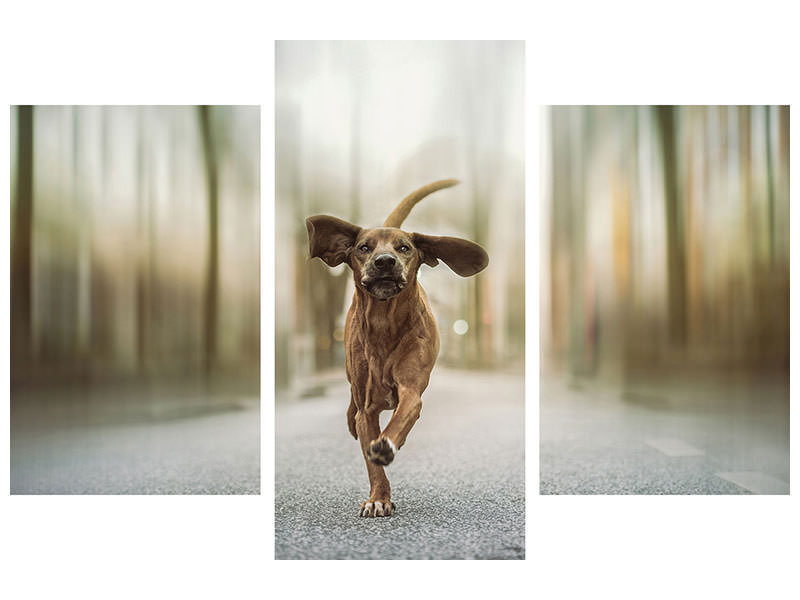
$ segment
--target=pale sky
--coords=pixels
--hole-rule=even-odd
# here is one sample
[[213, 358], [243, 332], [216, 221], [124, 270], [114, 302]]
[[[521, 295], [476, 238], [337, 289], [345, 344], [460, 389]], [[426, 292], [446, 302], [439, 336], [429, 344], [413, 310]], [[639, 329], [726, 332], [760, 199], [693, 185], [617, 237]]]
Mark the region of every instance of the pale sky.
[[[407, 157], [428, 141], [441, 138], [463, 139], [472, 134], [485, 150], [502, 151], [522, 161], [524, 149], [524, 124], [518, 117], [524, 114], [524, 47], [521, 42], [284, 42], [277, 45], [277, 104], [294, 106], [299, 110], [302, 132], [302, 148], [305, 156], [325, 157], [326, 168], [348, 172], [353, 118], [360, 119], [361, 157], [365, 184], [381, 182]], [[502, 131], [492, 130], [496, 115], [512, 115], [502, 120]], [[466, 114], [473, 115], [473, 122], [468, 124]]]

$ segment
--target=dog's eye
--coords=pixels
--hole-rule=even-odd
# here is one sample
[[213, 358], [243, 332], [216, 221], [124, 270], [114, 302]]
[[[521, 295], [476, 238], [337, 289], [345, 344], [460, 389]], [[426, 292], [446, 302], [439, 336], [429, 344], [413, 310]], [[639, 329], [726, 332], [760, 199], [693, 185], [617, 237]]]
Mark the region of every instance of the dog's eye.
[[367, 244], [362, 244], [359, 248], [359, 252], [360, 250], [363, 254], [364, 253], [369, 251], [369, 247]]
[[406, 245], [401, 245], [398, 249], [399, 251], [404, 253], [409, 251], [411, 249]]

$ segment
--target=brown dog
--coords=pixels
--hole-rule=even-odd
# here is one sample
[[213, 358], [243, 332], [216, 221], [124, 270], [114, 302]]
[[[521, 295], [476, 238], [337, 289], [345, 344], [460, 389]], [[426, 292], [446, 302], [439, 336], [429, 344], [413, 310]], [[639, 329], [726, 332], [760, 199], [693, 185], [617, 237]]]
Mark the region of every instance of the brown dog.
[[[426, 388], [439, 348], [438, 330], [425, 293], [417, 280], [417, 272], [422, 263], [435, 267], [440, 259], [459, 275], [464, 277], [476, 274], [488, 265], [488, 256], [482, 247], [470, 241], [449, 237], [437, 237], [401, 231], [399, 227], [417, 202], [432, 192], [457, 184], [457, 180], [441, 180], [420, 188], [405, 198], [379, 228], [364, 229], [335, 217], [320, 215], [306, 219], [311, 257], [319, 257], [331, 267], [347, 262], [354, 274], [355, 291], [345, 324], [346, 375], [351, 387], [351, 398], [347, 413], [347, 422], [351, 434], [360, 441], [370, 481], [370, 496], [361, 506], [360, 517], [390, 516], [394, 508], [384, 467], [391, 463], [421, 413], [421, 395]], [[385, 429], [380, 431], [379, 412], [390, 409], [394, 412]]]

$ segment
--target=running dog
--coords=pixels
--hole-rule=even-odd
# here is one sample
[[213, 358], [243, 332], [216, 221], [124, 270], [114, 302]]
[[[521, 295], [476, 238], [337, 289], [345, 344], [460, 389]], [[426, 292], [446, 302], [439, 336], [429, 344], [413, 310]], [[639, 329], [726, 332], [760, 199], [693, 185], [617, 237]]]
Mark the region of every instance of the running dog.
[[[458, 184], [455, 179], [436, 181], [419, 189], [404, 198], [379, 228], [363, 228], [332, 216], [316, 215], [306, 220], [311, 258], [318, 257], [332, 268], [344, 262], [353, 270], [355, 291], [346, 319], [344, 334], [347, 378], [350, 384], [351, 396], [346, 415], [349, 432], [360, 442], [370, 482], [370, 495], [361, 505], [359, 514], [363, 517], [389, 517], [396, 508], [390, 497], [390, 485], [383, 468], [392, 462], [420, 415], [422, 405], [421, 396], [427, 386], [439, 349], [438, 329], [426, 295], [416, 277], [421, 264], [436, 266], [440, 260], [461, 277], [476, 275], [488, 265], [488, 255], [480, 245], [464, 239], [404, 232], [400, 227], [414, 205], [430, 193]], [[393, 414], [384, 430], [380, 431], [379, 412], [393, 409]]]

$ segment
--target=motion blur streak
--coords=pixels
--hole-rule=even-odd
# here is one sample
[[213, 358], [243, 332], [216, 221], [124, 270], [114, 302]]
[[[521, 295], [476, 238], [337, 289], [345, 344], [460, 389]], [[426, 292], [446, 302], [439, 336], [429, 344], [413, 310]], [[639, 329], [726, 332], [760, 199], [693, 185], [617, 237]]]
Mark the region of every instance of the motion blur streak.
[[[789, 107], [752, 106], [634, 106], [628, 107], [549, 107], [545, 120], [542, 215], [547, 235], [542, 241], [541, 339], [543, 374], [543, 444], [557, 426], [545, 417], [559, 402], [558, 381], [598, 406], [600, 396], [617, 398], [663, 415], [716, 407], [729, 416], [740, 415], [745, 433], [730, 432], [730, 449], [760, 442], [747, 436], [755, 423], [742, 415], [770, 414], [774, 417], [763, 441], [774, 450], [774, 458], [748, 467], [758, 469], [769, 463], [788, 481], [789, 247]], [[629, 423], [628, 432], [649, 423], [646, 417]], [[554, 474], [543, 461], [543, 481]], [[557, 481], [549, 481], [550, 490], [558, 490]]]
[[[86, 463], [70, 452], [112, 424], [138, 424], [245, 407], [257, 411], [259, 367], [259, 243], [259, 108], [253, 107], [18, 106], [11, 109], [12, 150], [11, 321], [12, 492], [147, 492], [138, 482], [109, 479], [81, 487]], [[156, 472], [142, 473], [156, 490], [173, 491], [232, 490], [230, 486], [195, 481], [173, 487]], [[32, 435], [65, 425], [83, 432], [63, 442], [61, 456], [49, 443], [60, 435]], [[73, 475], [56, 484], [52, 474], [67, 470]], [[258, 440], [258, 427], [247, 426], [250, 439]], [[114, 434], [120, 439], [138, 439], [127, 431]], [[191, 442], [192, 430], [184, 428], [180, 434]]]

